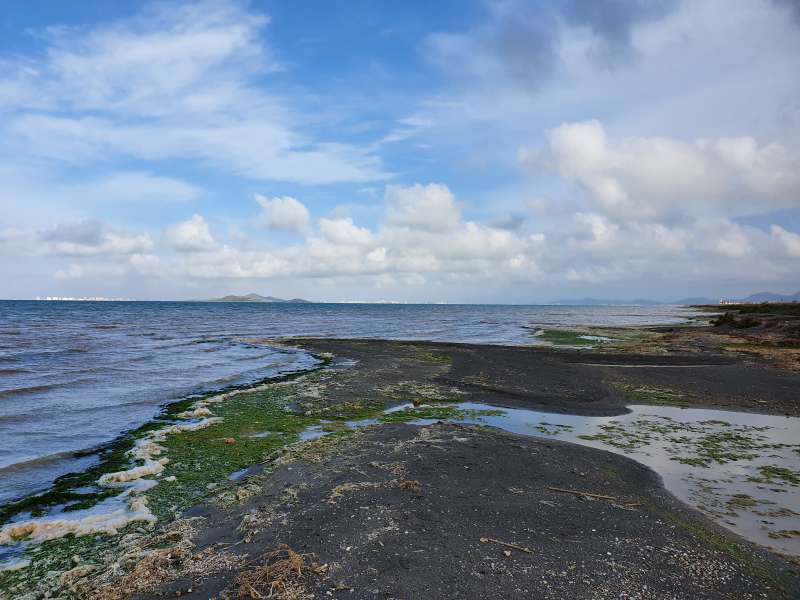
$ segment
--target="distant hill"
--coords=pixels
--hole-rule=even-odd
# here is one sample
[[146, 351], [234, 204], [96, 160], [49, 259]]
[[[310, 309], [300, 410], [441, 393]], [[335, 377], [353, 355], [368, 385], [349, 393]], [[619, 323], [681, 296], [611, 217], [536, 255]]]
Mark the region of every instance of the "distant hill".
[[230, 302], [253, 303], [310, 303], [310, 301], [298, 298], [288, 299], [283, 299], [270, 296], [264, 296], [253, 293], [243, 295], [229, 295], [222, 297], [209, 299], [208, 302]]
[[770, 292], [761, 292], [754, 294], [740, 300], [746, 302], [782, 302], [800, 301], [800, 291], [793, 294], [778, 294]]
[[609, 299], [583, 298], [578, 299], [570, 299], [560, 300], [555, 303], [559, 305], [582, 306], [653, 306], [667, 303], [644, 299], [635, 299], [629, 300]]
[[[697, 297], [689, 297], [672, 301], [657, 301], [646, 299], [600, 299], [587, 297], [585, 298], [560, 300], [555, 303], [561, 305], [584, 306], [651, 306], [671, 304], [680, 305], [711, 305], [718, 304], [720, 298]], [[727, 297], [724, 299], [734, 302], [752, 303], [769, 302], [785, 302], [800, 301], [800, 292], [792, 294], [781, 294], [769, 292], [761, 292], [742, 298]]]
[[[730, 302], [737, 303], [787, 302], [796, 302], [800, 301], [800, 291], [793, 294], [781, 294], [770, 292], [759, 292], [743, 298], [725, 297], [724, 299]], [[676, 302], [676, 304], [689, 305], [709, 305], [718, 304], [720, 299], [715, 299], [703, 297], [693, 297], [689, 298], [685, 298]]]
[[715, 299], [704, 297], [687, 297], [689, 298], [684, 298], [675, 302], [675, 304], [682, 305], [702, 305], [717, 304], [720, 299]]

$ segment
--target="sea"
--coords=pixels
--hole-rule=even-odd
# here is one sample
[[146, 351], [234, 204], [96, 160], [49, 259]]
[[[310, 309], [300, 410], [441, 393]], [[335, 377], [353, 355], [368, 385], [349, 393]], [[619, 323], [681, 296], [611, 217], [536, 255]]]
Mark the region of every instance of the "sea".
[[93, 450], [152, 419], [165, 404], [193, 395], [250, 384], [313, 367], [318, 360], [303, 351], [256, 342], [260, 340], [299, 336], [420, 340], [519, 345], [541, 344], [534, 332], [544, 327], [585, 325], [606, 326], [673, 324], [683, 322], [694, 312], [681, 306], [543, 306], [275, 303], [28, 301], [0, 301], [0, 505], [47, 489], [58, 475], [86, 469], [99, 459]]

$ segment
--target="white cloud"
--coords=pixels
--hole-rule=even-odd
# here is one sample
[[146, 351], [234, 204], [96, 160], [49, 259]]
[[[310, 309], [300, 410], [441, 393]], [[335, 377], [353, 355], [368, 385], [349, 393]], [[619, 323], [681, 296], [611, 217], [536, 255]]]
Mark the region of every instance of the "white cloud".
[[164, 233], [164, 239], [167, 244], [178, 251], [185, 252], [209, 252], [217, 249], [217, 245], [210, 232], [209, 226], [206, 220], [200, 214], [194, 214], [190, 219], [167, 228]]
[[56, 270], [53, 277], [57, 280], [100, 279], [108, 280], [119, 278], [125, 276], [125, 270], [118, 265], [97, 263], [91, 264], [81, 264], [71, 263], [65, 268]]
[[110, 230], [103, 224], [97, 221], [85, 220], [84, 221], [62, 224], [41, 233], [39, 237], [44, 243], [48, 252], [53, 254], [69, 256], [82, 256], [113, 255], [117, 254], [126, 255], [150, 250], [153, 246], [153, 242], [149, 234], [145, 233], [137, 234]]
[[[350, 218], [320, 218], [317, 232], [310, 232], [302, 243], [278, 248], [260, 245], [254, 239], [215, 241], [205, 218], [198, 214], [165, 230], [160, 244], [154, 244], [148, 233], [117, 232], [98, 222], [77, 222], [60, 225], [34, 238], [18, 229], [4, 236], [14, 242], [0, 246], [4, 253], [29, 254], [44, 243], [54, 261], [61, 255], [82, 258], [53, 268], [60, 280], [109, 281], [130, 276], [140, 283], [152, 279], [213, 286], [228, 280], [302, 282], [355, 292], [368, 288], [392, 289], [472, 286], [476, 294], [518, 285], [550, 290], [571, 286], [613, 286], [635, 282], [650, 286], [641, 294], [667, 296], [678, 286], [706, 286], [710, 280], [771, 287], [780, 286], [796, 274], [797, 257], [800, 252], [800, 235], [776, 225], [768, 232], [720, 218], [687, 218], [671, 224], [633, 220], [617, 220], [598, 212], [579, 212], [569, 220], [537, 230], [527, 226], [508, 230], [483, 223], [446, 217], [447, 228], [420, 228], [393, 221], [399, 197], [403, 207], [426, 206], [433, 188], [436, 197], [449, 198], [448, 207], [459, 205], [448, 188], [441, 184], [386, 188], [383, 217], [376, 228], [361, 227]], [[666, 288], [653, 292], [654, 272]]]
[[386, 222], [392, 226], [405, 227], [434, 232], [442, 232], [451, 230], [457, 225], [460, 218], [460, 209], [453, 195], [446, 186], [439, 184], [430, 184], [425, 186], [417, 184], [409, 187], [397, 186], [387, 186], [385, 197], [388, 204]]
[[374, 239], [372, 234], [368, 229], [356, 226], [350, 217], [331, 219], [323, 218], [319, 220], [319, 229], [324, 238], [332, 243], [347, 246], [353, 245], [358, 246], [368, 246], [374, 244]]
[[150, 161], [173, 159], [200, 160], [223, 170], [254, 179], [273, 179], [306, 183], [368, 181], [385, 177], [378, 157], [349, 145], [318, 140], [303, 131], [306, 119], [296, 108], [299, 98], [285, 98], [265, 92], [259, 82], [278, 68], [263, 41], [267, 18], [247, 11], [236, 3], [211, 1], [196, 3], [149, 5], [136, 16], [94, 28], [49, 30], [41, 39], [48, 45], [38, 58], [3, 60], [5, 77], [0, 76], [0, 105], [6, 147], [70, 164], [102, 163], [121, 156]]
[[[532, 3], [520, 0], [485, 3], [487, 14], [467, 30], [432, 34], [424, 46], [425, 56], [449, 78], [449, 85], [425, 97], [415, 113], [434, 122], [426, 140], [436, 140], [438, 152], [448, 152], [465, 162], [475, 154], [494, 168], [505, 167], [514, 159], [508, 149], [540, 139], [542, 132], [565, 121], [574, 123], [599, 116], [608, 129], [623, 137], [664, 135], [684, 140], [750, 137], [795, 148], [800, 135], [800, 85], [795, 58], [800, 52], [797, 24], [776, 1], [744, 0], [732, 3], [726, 0], [604, 3], [602, 10], [595, 10], [591, 2]], [[595, 19], [583, 24], [555, 13], [566, 10], [581, 11]], [[623, 50], [608, 60], [608, 30], [619, 38], [610, 44]], [[636, 18], [651, 8], [660, 18]], [[659, 15], [658, 4], [675, 7]], [[730, 40], [748, 40], [735, 45]]]
[[310, 223], [310, 215], [308, 209], [300, 202], [291, 196], [268, 198], [256, 193], [254, 198], [262, 208], [261, 221], [271, 229], [299, 233], [307, 230]]
[[547, 132], [547, 145], [541, 150], [520, 150], [520, 160], [531, 168], [551, 170], [566, 180], [576, 182], [585, 188], [601, 210], [616, 217], [653, 219], [683, 214], [740, 216], [784, 208], [800, 208], [800, 156], [792, 155], [780, 144], [759, 145], [750, 137], [709, 140], [684, 141], [667, 138], [610, 138], [599, 121], [591, 121], [565, 124]]
[[777, 225], [773, 225], [771, 228], [771, 236], [780, 243], [788, 255], [794, 257], [800, 257], [800, 234], [788, 231], [785, 229]]
[[74, 187], [73, 194], [108, 202], [123, 202], [127, 201], [140, 202], [182, 202], [196, 199], [202, 193], [197, 187], [182, 181], [173, 178], [153, 175], [145, 172], [115, 172], [92, 181]]
[[155, 275], [159, 274], [159, 270], [161, 263], [159, 256], [152, 254], [138, 254], [138, 253], [130, 256], [129, 262], [135, 271], [141, 274], [151, 275]]

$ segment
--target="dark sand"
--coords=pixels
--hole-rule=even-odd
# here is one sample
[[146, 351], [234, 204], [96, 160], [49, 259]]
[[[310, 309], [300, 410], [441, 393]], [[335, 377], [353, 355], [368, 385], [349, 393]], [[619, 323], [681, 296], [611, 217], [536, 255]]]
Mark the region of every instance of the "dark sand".
[[[242, 557], [239, 565], [205, 577], [196, 572], [162, 585], [155, 593], [140, 597], [268, 597], [271, 589], [280, 598], [393, 598], [694, 599], [799, 598], [799, 566], [735, 537], [671, 497], [653, 472], [625, 457], [562, 442], [524, 438], [486, 428], [443, 424], [425, 426], [389, 424], [372, 426], [332, 444], [323, 440], [281, 458], [255, 495], [225, 509], [212, 505], [195, 508], [187, 516], [205, 516], [193, 552], [227, 552]], [[626, 410], [625, 385], [665, 386], [682, 392], [681, 400], [689, 405], [797, 415], [800, 374], [718, 352], [639, 355], [445, 344], [333, 340], [294, 340], [294, 345], [359, 361], [320, 389], [325, 402], [342, 403], [375, 396], [376, 390], [404, 382], [456, 387], [465, 401], [592, 415], [620, 414]], [[265, 563], [265, 557], [283, 543], [325, 568], [301, 571], [273, 587], [244, 587], [238, 577]], [[610, 496], [615, 500], [593, 499], [546, 489], [550, 486]], [[484, 537], [530, 549], [530, 553], [492, 542], [481, 543]]]

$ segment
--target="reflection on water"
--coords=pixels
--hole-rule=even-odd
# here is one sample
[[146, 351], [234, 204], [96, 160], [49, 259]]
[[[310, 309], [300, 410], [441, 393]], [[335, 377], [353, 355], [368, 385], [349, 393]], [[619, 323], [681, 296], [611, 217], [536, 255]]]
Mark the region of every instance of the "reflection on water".
[[[754, 542], [786, 554], [800, 557], [800, 418], [700, 409], [637, 405], [629, 406], [630, 414], [613, 417], [593, 417], [545, 413], [533, 410], [504, 408], [502, 417], [493, 415], [458, 420], [463, 423], [481, 423], [526, 436], [550, 437], [625, 455], [651, 468], [661, 476], [666, 488], [685, 503], [700, 510], [725, 527]], [[498, 407], [476, 403], [461, 403], [454, 406], [460, 410], [490, 410]], [[373, 421], [350, 423], [356, 427], [372, 423]], [[413, 405], [408, 404], [394, 409], [410, 409]], [[431, 420], [418, 420], [417, 424], [428, 424]]]

